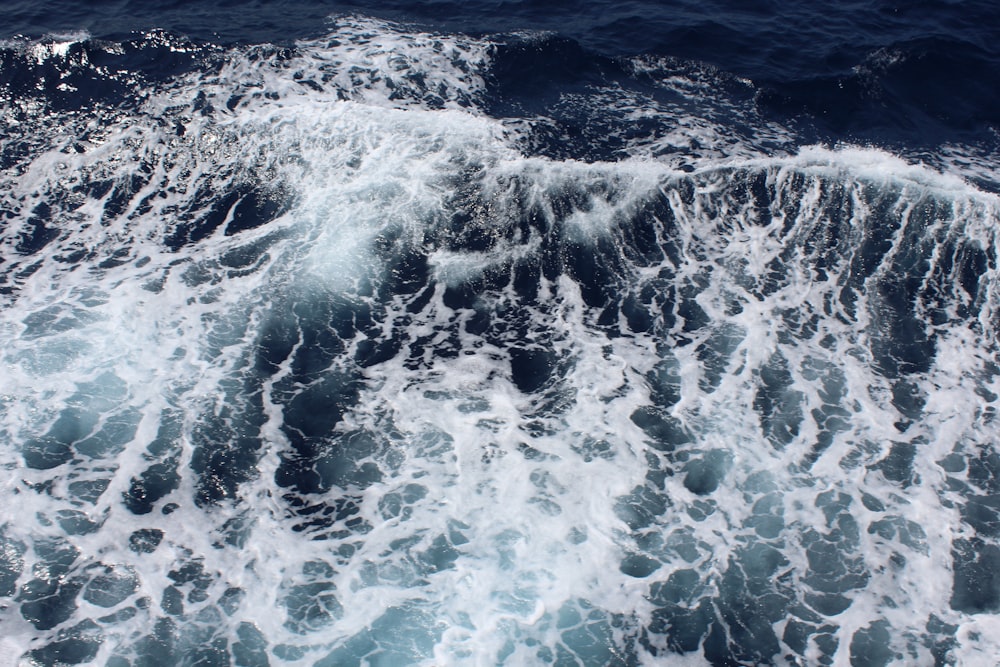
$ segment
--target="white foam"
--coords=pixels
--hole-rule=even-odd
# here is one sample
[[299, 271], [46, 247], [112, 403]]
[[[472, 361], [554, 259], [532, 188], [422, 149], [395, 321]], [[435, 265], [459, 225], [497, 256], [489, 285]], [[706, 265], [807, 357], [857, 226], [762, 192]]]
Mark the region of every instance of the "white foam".
[[[474, 109], [491, 47], [487, 41], [412, 33], [378, 22], [350, 20], [330, 39], [302, 43], [288, 60], [265, 48], [232, 53], [217, 71], [187, 75], [149, 98], [133, 116], [113, 117], [82, 153], [69, 148], [92, 118], [44, 135], [47, 143], [1, 179], [4, 204], [17, 213], [2, 235], [4, 256], [21, 270], [42, 259], [39, 269], [17, 278], [0, 314], [0, 432], [20, 445], [47, 432], [71, 402], [99, 429], [135, 413], [134, 434], [111, 451], [78, 456], [54, 472], [26, 468], [15, 446], [1, 453], [4, 537], [27, 544], [21, 587], [41, 565], [34, 545], [55, 536], [81, 551], [72, 576], [97, 563], [136, 572], [139, 589], [109, 610], [87, 602], [53, 632], [34, 630], [12, 605], [0, 612], [0, 656], [42, 648], [61, 628], [151, 599], [150, 605], [107, 629], [99, 660], [151, 630], [173, 569], [198, 562], [208, 580], [204, 600], [185, 598], [179, 643], [207, 619], [231, 640], [242, 622], [253, 624], [270, 643], [302, 646], [301, 665], [320, 659], [402, 608], [417, 621], [399, 632], [422, 647], [406, 655], [423, 664], [485, 664], [542, 661], [530, 642], [554, 650], [588, 622], [623, 644], [625, 632], [650, 624], [656, 609], [649, 588], [680, 569], [695, 568], [711, 598], [751, 544], [777, 544], [786, 562], [777, 572], [805, 590], [811, 569], [809, 535], [834, 531], [817, 497], [825, 491], [845, 493], [858, 528], [857, 546], [841, 554], [870, 578], [846, 593], [854, 603], [837, 616], [838, 662], [847, 664], [852, 633], [883, 617], [892, 623], [894, 647], [925, 632], [929, 614], [960, 627], [955, 655], [972, 661], [996, 648], [991, 616], [951, 610], [952, 541], [966, 535], [937, 461], [953, 450], [968, 451], [993, 433], [974, 385], [994, 356], [995, 269], [987, 270], [977, 321], [941, 331], [930, 371], [917, 378], [927, 401], [921, 421], [901, 435], [890, 381], [874, 370], [870, 344], [881, 323], [873, 277], [851, 311], [839, 296], [848, 278], [847, 255], [874, 230], [869, 186], [882, 187], [903, 227], [922, 223], [908, 212], [921, 197], [951, 201], [950, 212], [927, 226], [995, 249], [996, 202], [964, 181], [871, 149], [808, 147], [791, 156], [763, 156], [754, 147], [708, 149], [690, 176], [652, 158], [592, 164], [521, 157], [512, 128]], [[249, 397], [231, 389], [247, 381], [266, 322], [336, 299], [385, 309], [369, 331], [358, 329], [323, 376], [357, 371], [364, 385], [323, 447], [332, 454], [360, 432], [376, 443], [363, 461], [380, 469], [380, 480], [307, 498], [318, 504], [354, 496], [367, 527], [332, 536], [330, 526], [306, 529], [274, 478], [293, 445], [285, 430], [290, 389], [281, 383], [294, 375], [290, 355], [259, 383], [263, 417], [257, 471], [217, 507], [195, 506], [197, 428]], [[545, 242], [592, 248], [619, 235], [644, 201], [661, 202], [660, 240], [677, 242], [678, 258], [624, 268], [623, 284], [668, 306], [668, 286], [695, 286], [708, 323], [689, 331], [656, 322], [649, 333], [600, 323], [574, 279], [540, 277], [534, 304], [508, 286], [482, 292], [470, 309], [447, 306], [445, 291], [497, 266], [507, 272], [536, 258]], [[288, 208], [265, 226], [227, 236], [235, 211], [202, 240], [166, 248], [179, 218], [207, 214], [202, 187], [220, 194], [247, 187], [288, 202]], [[149, 450], [171, 410], [181, 415], [170, 447], [182, 480], [147, 516], [128, 513], [120, 498], [158, 454]], [[803, 415], [799, 430], [780, 446], [766, 438], [754, 400], [764, 367], [781, 354], [790, 380], [785, 396]], [[673, 455], [631, 419], [637, 408], [651, 405], [654, 372], [667, 365], [676, 376], [681, 399], [661, 409], [693, 438]], [[402, 294], [377, 304], [365, 285], [385, 281], [394, 253], [426, 251], [434, 283], [425, 306]], [[493, 247], [474, 254], [438, 245], [463, 186], [485, 203], [469, 221], [497, 231]], [[511, 371], [512, 351], [525, 347], [549, 352], [560, 369], [539, 393], [522, 393]], [[305, 633], [295, 632], [286, 603], [292, 589], [320, 581], [336, 598]], [[19, 235], [31, 233], [30, 211], [42, 198], [52, 204], [58, 236], [39, 258], [17, 253]], [[914, 482], [904, 489], [875, 466], [897, 440], [919, 443]], [[684, 464], [712, 451], [725, 453], [723, 483], [708, 495], [689, 489]], [[366, 338], [395, 335], [403, 350], [361, 371], [350, 358]], [[667, 507], [640, 529], [629, 528], [622, 503], [637, 505], [636, 488], [654, 492]], [[755, 502], [776, 493], [784, 527], [767, 539], [751, 525]], [[827, 227], [843, 233], [846, 252], [820, 276], [818, 258]], [[163, 543], [148, 555], [128, 550], [129, 536], [141, 527], [163, 530]], [[499, 340], [475, 336], [463, 327], [480, 311], [504, 323]], [[773, 201], [766, 212], [734, 185], [762, 174]], [[69, 536], [57, 521], [63, 510], [80, 511], [101, 528]], [[924, 537], [868, 531], [881, 518], [922, 526]], [[834, 228], [828, 190], [842, 186], [852, 219]], [[108, 489], [93, 503], [80, 500], [71, 483], [104, 480]], [[219, 610], [218, 600], [231, 585], [247, 596], [231, 617]], [[630, 576], [620, 565], [632, 553], [653, 559], [648, 575]], [[219, 542], [230, 520], [248, 522], [239, 549]], [[788, 337], [790, 315], [817, 316], [815, 332]], [[114, 189], [136, 173], [146, 174], [116, 214]], [[425, 97], [405, 81], [414, 71], [431, 78], [437, 97]], [[539, 229], [508, 234], [527, 210], [540, 211]], [[847, 411], [842, 429], [823, 424], [815, 414], [836, 407]], [[83, 195], [75, 186], [107, 179], [114, 184], [105, 194]], [[234, 269], [225, 259], [238, 252], [257, 253], [249, 265]], [[770, 265], [788, 251], [787, 273], [769, 278]], [[653, 463], [669, 471], [660, 487], [646, 478]], [[195, 112], [199, 92], [217, 108], [213, 115]], [[577, 203], [560, 213], [552, 203], [569, 192]], [[93, 253], [72, 263], [53, 259], [80, 249]], [[670, 540], [693, 535], [688, 558]], [[865, 507], [863, 493], [884, 503], [885, 511]], [[634, 648], [645, 665], [666, 659]], [[317, 561], [331, 568], [322, 576], [305, 573]], [[813, 450], [826, 430], [834, 431], [822, 453]], [[718, 348], [717, 368], [706, 356], [704, 345]], [[703, 665], [700, 655], [668, 659]], [[28, 488], [56, 478], [47, 492]], [[901, 230], [889, 255], [902, 251]]]

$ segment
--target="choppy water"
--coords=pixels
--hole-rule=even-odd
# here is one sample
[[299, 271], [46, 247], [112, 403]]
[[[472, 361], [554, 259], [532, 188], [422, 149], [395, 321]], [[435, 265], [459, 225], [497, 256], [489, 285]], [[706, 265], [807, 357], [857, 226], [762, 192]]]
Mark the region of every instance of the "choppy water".
[[775, 87], [681, 54], [598, 54], [595, 45], [540, 31], [463, 34], [353, 15], [298, 40], [237, 43], [156, 31], [98, 38], [87, 34], [12, 38], [1, 45], [0, 230], [0, 664], [270, 665], [992, 665], [1000, 653], [997, 200], [992, 121], [973, 100], [962, 120], [927, 115], [920, 134], [889, 113], [881, 146], [826, 142], [839, 131], [818, 112], [773, 104]]

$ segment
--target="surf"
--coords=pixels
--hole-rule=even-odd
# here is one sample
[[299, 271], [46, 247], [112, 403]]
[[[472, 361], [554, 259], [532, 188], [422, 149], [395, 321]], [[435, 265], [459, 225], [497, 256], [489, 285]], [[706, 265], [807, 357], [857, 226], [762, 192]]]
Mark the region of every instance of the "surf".
[[[549, 44], [544, 36], [466, 38], [354, 17], [325, 37], [282, 48], [263, 44], [219, 49], [157, 32], [128, 45], [77, 38], [6, 45], [7, 57], [100, 78], [143, 94], [62, 109], [56, 95], [4, 97], [5, 112], [24, 128], [4, 137], [2, 299], [4, 521], [0, 535], [0, 619], [9, 651], [35, 663], [176, 664], [651, 664], [664, 660], [803, 664], [857, 659], [944, 664], [988, 655], [1000, 592], [978, 585], [997, 551], [992, 516], [996, 382], [996, 198], [959, 176], [873, 148], [800, 145], [787, 127], [749, 137], [746, 83], [697, 67], [661, 76], [673, 64], [634, 59], [619, 69], [633, 89], [597, 86], [553, 118], [536, 109], [497, 113], [495, 71], [511, 44]], [[179, 71], [152, 84], [101, 63], [127, 47], [179, 53]], [[558, 138], [577, 115], [632, 129], [572, 156]]]

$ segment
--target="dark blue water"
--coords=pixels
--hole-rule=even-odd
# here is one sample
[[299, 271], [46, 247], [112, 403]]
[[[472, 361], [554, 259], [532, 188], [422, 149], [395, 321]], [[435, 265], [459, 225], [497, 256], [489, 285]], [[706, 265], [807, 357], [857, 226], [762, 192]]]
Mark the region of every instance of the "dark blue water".
[[[835, 2], [818, 7], [809, 2], [623, 2], [619, 3], [451, 2], [341, 2], [167, 3], [115, 2], [9, 2], [1, 37], [84, 29], [96, 37], [122, 41], [132, 32], [158, 28], [202, 42], [221, 44], [270, 42], [280, 44], [325, 33], [331, 16], [353, 13], [409, 22], [428, 28], [482, 35], [523, 30], [548, 31], [571, 44], [552, 39], [552, 53], [541, 47], [530, 62], [542, 85], [584, 82], [598, 59], [650, 54], [706, 64], [755, 83], [755, 107], [762, 115], [801, 127], [805, 141], [848, 141], [930, 148], [945, 141], [980, 142], [994, 147], [1000, 115], [1000, 9], [991, 1], [972, 2]], [[155, 75], [162, 64], [147, 64]]]
[[1000, 345], [1000, 201], [1000, 6], [990, 2], [720, 2], [386, 2], [6, 2], [0, 34], [0, 601], [0, 667], [11, 665], [1000, 665]]

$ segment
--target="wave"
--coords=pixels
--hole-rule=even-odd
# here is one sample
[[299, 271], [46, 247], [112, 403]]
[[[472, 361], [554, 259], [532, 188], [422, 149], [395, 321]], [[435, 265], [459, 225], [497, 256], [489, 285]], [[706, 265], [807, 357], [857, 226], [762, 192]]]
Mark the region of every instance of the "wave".
[[[572, 44], [538, 33], [472, 39], [355, 17], [341, 20], [333, 34], [290, 47], [197, 45], [161, 32], [114, 44], [85, 37], [4, 45], [3, 112], [17, 121], [2, 139], [2, 360], [0, 425], [6, 518], [0, 530], [0, 615], [7, 652], [37, 663], [174, 664], [638, 664], [687, 658], [694, 664], [965, 663], [993, 653], [999, 596], [990, 573], [1000, 559], [996, 527], [997, 197], [956, 174], [870, 148], [803, 146], [795, 129], [762, 117], [754, 108], [754, 84], [697, 64], [652, 58], [594, 59], [556, 83], [529, 70], [541, 60], [571, 60]], [[144, 70], [169, 51], [167, 72]]]

